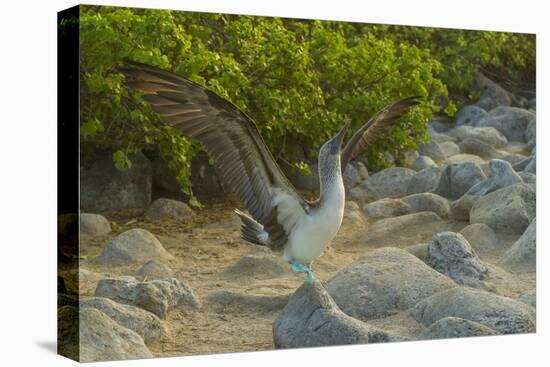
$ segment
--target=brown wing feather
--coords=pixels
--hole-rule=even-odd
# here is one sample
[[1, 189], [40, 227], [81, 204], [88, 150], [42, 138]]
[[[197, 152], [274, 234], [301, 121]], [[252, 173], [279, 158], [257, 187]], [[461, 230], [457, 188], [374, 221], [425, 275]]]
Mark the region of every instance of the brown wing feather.
[[386, 107], [377, 113], [355, 133], [346, 145], [342, 152], [341, 159], [341, 169], [344, 170], [348, 162], [356, 157], [370, 144], [376, 141], [381, 135], [401, 117], [407, 113], [411, 106], [419, 104], [418, 97], [409, 97], [396, 102]]
[[160, 70], [147, 65], [132, 62], [128, 62], [117, 70], [125, 74], [127, 86], [144, 92], [144, 98], [160, 116], [162, 121], [201, 143], [215, 162], [225, 187], [236, 193], [244, 203], [254, 219], [263, 225], [270, 238], [271, 247], [280, 247], [287, 243], [287, 233], [277, 221], [277, 208], [272, 206], [273, 188], [282, 188], [305, 207], [307, 203], [297, 192], [282, 172], [264, 143], [254, 122], [233, 104], [205, 88], [193, 82], [166, 71]]

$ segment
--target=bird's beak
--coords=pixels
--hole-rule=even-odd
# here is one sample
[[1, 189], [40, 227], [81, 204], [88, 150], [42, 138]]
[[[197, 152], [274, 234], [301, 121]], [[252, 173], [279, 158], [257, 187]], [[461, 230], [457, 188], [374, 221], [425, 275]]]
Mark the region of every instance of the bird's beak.
[[350, 124], [349, 120], [348, 122], [346, 122], [344, 126], [338, 133], [334, 138], [335, 142], [336, 142], [338, 147], [341, 148], [342, 143], [345, 136], [348, 128]]

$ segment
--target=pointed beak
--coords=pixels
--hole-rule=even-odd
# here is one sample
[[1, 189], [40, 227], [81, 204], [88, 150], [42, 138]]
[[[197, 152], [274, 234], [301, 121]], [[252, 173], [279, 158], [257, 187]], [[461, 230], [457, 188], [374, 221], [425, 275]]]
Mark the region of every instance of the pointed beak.
[[338, 133], [334, 138], [334, 140], [339, 148], [340, 149], [344, 138], [346, 134], [348, 128], [350, 124], [349, 120], [348, 122], [346, 122], [344, 126]]

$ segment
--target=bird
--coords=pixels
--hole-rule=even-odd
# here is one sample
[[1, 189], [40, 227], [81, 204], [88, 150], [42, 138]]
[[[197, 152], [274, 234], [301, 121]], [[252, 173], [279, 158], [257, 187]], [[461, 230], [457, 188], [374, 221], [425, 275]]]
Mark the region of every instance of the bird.
[[391, 104], [379, 111], [355, 132], [342, 149], [343, 141], [350, 123], [346, 122], [339, 132], [321, 146], [318, 156], [318, 168], [320, 185], [319, 196], [316, 200], [309, 201], [303, 198], [284, 174], [262, 138], [253, 119], [231, 102], [199, 84], [168, 71], [126, 59], [116, 70], [124, 75], [125, 84], [130, 89], [137, 91], [159, 116], [161, 121], [200, 143], [213, 160], [224, 187], [237, 195], [247, 208], [248, 214], [235, 208], [235, 212], [241, 221], [241, 238], [250, 243], [268, 247], [281, 254], [294, 272], [305, 273], [307, 283], [314, 280], [312, 264], [323, 252], [339, 231], [343, 219], [345, 200], [345, 191], [342, 174], [347, 164], [378, 138], [413, 106], [419, 105], [419, 96], [405, 98]]

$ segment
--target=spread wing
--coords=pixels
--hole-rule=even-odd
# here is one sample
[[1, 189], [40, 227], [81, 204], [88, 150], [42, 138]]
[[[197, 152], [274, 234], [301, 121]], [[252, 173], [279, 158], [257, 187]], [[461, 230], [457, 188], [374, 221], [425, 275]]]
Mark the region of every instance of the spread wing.
[[117, 70], [126, 75], [126, 85], [144, 93], [143, 97], [160, 116], [161, 121], [180, 131], [185, 135], [200, 142], [215, 162], [225, 187], [237, 194], [244, 203], [254, 220], [261, 224], [269, 237], [269, 245], [275, 247], [285, 246], [289, 232], [294, 224], [279, 215], [278, 203], [274, 196], [284, 193], [285, 198], [295, 201], [296, 207], [305, 212], [308, 204], [297, 192], [282, 172], [261, 137], [255, 124], [252, 119], [230, 102], [196, 83], [169, 72], [146, 65], [127, 61], [124, 66]]
[[408, 97], [392, 104], [386, 107], [377, 113], [362, 126], [352, 137], [348, 142], [342, 152], [341, 157], [341, 168], [343, 172], [348, 162], [355, 158], [370, 144], [374, 142], [381, 136], [383, 132], [407, 113], [410, 107], [419, 104], [418, 97]]

